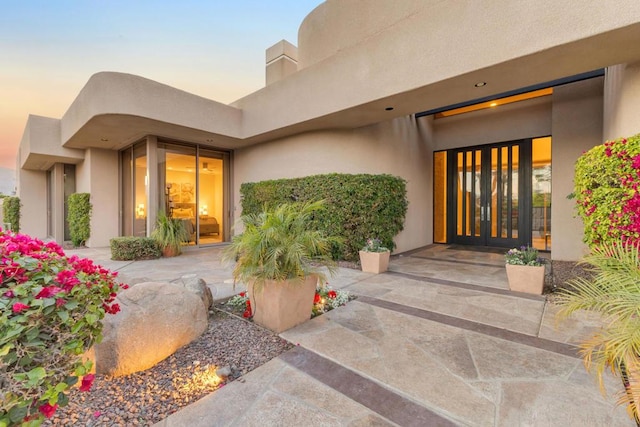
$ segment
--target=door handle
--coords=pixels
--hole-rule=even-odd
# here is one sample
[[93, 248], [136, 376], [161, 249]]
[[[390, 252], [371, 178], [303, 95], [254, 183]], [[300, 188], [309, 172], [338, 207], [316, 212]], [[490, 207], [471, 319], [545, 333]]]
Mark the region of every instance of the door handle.
[[483, 206], [481, 206], [480, 213], [480, 220], [483, 221], [485, 220], [485, 207]]

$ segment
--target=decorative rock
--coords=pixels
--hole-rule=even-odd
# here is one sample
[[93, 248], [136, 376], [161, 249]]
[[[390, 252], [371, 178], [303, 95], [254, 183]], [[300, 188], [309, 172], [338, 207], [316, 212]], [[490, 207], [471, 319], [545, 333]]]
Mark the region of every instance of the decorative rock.
[[157, 282], [146, 282], [137, 285], [121, 292], [115, 299], [122, 309], [115, 315], [106, 316], [104, 320], [103, 341], [94, 347], [97, 374], [121, 376], [148, 369], [172, 354], [178, 349], [200, 336], [207, 328], [208, 319], [207, 312], [198, 295], [177, 284]]
[[211, 290], [203, 279], [196, 276], [196, 274], [189, 274], [181, 276], [181, 278], [174, 281], [172, 283], [182, 286], [186, 289], [198, 295], [201, 299], [205, 306], [207, 310], [213, 305], [213, 296]]
[[231, 369], [229, 366], [225, 366], [216, 370], [216, 375], [221, 378], [226, 378], [230, 376], [231, 374]]

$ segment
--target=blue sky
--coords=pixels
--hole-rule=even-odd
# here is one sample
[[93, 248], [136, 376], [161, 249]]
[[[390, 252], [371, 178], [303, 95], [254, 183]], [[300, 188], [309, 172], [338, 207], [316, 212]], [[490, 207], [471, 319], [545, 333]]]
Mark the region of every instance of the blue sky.
[[137, 74], [227, 104], [264, 86], [265, 49], [284, 38], [297, 45], [297, 31], [302, 19], [323, 0], [183, 0], [179, 1], [115, 0], [49, 0], [45, 1], [3, 0], [0, 16], [0, 167], [14, 168], [17, 149], [29, 113], [60, 118], [92, 74], [101, 71], [116, 71]]

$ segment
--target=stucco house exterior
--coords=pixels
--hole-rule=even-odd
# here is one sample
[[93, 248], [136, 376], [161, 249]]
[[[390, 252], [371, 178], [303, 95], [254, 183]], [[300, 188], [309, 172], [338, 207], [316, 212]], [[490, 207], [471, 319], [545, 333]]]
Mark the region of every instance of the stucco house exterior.
[[284, 40], [266, 50], [266, 87], [227, 105], [133, 75], [105, 72], [92, 76], [62, 118], [29, 117], [18, 155], [18, 194], [22, 202], [21, 231], [42, 238], [65, 239], [65, 198], [72, 192], [90, 192], [93, 209], [89, 246], [107, 246], [110, 238], [122, 235], [149, 235], [159, 209], [166, 209], [191, 224], [195, 247], [229, 241], [232, 223], [241, 214], [239, 187], [244, 182], [336, 172], [398, 175], [407, 180], [409, 207], [404, 230], [396, 239], [398, 253], [436, 242], [491, 246], [532, 245], [551, 252], [552, 259], [576, 260], [584, 253], [581, 221], [575, 217], [571, 199], [573, 166], [580, 153], [603, 141], [640, 132], [640, 3], [636, 0], [564, 0], [476, 1], [402, 0], [396, 1], [328, 0], [309, 13], [300, 26], [297, 47]]

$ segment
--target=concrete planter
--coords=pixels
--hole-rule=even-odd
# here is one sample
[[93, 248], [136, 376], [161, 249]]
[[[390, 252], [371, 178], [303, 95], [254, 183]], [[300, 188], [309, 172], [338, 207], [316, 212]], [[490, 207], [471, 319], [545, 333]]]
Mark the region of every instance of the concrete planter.
[[318, 280], [316, 275], [306, 277], [303, 281], [267, 281], [260, 285], [250, 284], [248, 290], [252, 308], [254, 322], [277, 333], [287, 330], [310, 319]]
[[360, 258], [362, 271], [377, 274], [387, 271], [389, 262], [390, 255], [390, 251], [381, 252], [377, 252], [359, 251]]
[[544, 282], [545, 266], [531, 266], [506, 264], [506, 269], [509, 286], [512, 291], [541, 295], [543, 290]]

